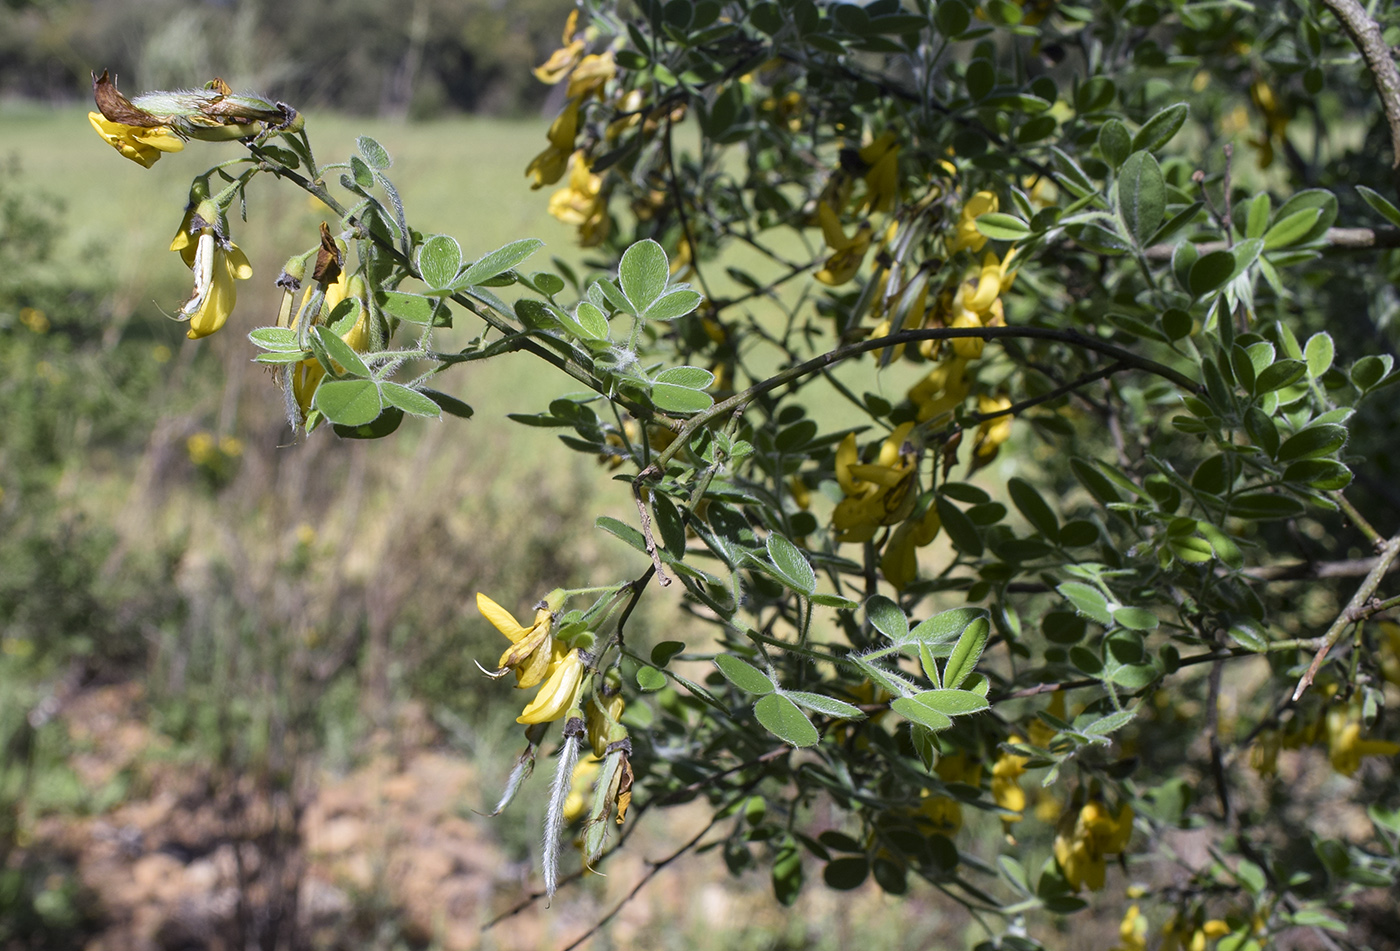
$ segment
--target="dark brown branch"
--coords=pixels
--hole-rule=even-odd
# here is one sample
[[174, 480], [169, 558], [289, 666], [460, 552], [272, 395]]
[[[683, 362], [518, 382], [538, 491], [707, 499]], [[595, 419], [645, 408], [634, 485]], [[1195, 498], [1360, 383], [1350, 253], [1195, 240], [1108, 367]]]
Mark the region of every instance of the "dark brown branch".
[[1392, 168], [1400, 172], [1400, 71], [1396, 65], [1390, 48], [1384, 40], [1379, 24], [1371, 18], [1358, 0], [1322, 0], [1323, 4], [1335, 14], [1360, 52], [1372, 74], [1389, 126], [1393, 152]]

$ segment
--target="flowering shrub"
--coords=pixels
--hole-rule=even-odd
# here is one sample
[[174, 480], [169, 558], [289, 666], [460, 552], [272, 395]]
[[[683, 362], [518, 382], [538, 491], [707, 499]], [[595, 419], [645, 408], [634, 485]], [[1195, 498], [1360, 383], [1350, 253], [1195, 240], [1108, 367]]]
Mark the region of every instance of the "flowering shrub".
[[[477, 608], [511, 643], [485, 672], [534, 692], [520, 713], [526, 745], [497, 810], [521, 792], [554, 723], [560, 723], [543, 854], [545, 892], [556, 889], [567, 822], [580, 821], [584, 865], [604, 861], [613, 829], [650, 809], [705, 798], [714, 820], [688, 847], [717, 844], [732, 870], [768, 864], [777, 900], [792, 902], [814, 869], [836, 890], [873, 880], [894, 895], [920, 879], [976, 913], [989, 947], [1038, 948], [1035, 921], [1129, 895], [1123, 946], [1260, 948], [1292, 928], [1335, 930], [1331, 942], [1367, 941], [1357, 894], [1395, 884], [1400, 847], [1394, 704], [1395, 421], [1384, 405], [1394, 372], [1395, 176], [1386, 163], [1400, 147], [1400, 84], [1382, 28], [1351, 0], [1308, 5], [972, 0], [843, 2], [584, 2], [537, 77], [565, 87], [564, 104], [525, 174], [534, 189], [561, 183], [548, 205], [596, 254], [588, 268], [529, 269], [538, 240], [465, 252], [457, 237], [416, 232], [389, 176], [390, 152], [367, 136], [348, 160], [322, 165], [299, 113], [212, 81], [199, 91], [125, 97], [102, 75], [93, 126], [124, 155], [147, 166], [188, 139], [241, 139], [248, 153], [197, 175], [175, 244], [194, 271], [190, 338], [236, 323], [234, 281], [249, 277], [228, 210], [259, 177], [308, 191], [336, 213], [276, 277], [285, 299], [276, 326], [238, 325], [282, 379], [292, 426], [352, 438], [389, 436], [406, 416], [470, 415], [471, 408], [429, 384], [456, 366], [523, 349], [576, 380], [584, 392], [539, 408], [523, 390], [518, 421], [562, 430], [562, 444], [628, 473], [637, 518], [596, 523], [651, 561], [643, 575], [543, 595], [528, 626], [483, 594]], [[640, 598], [666, 600], [691, 621], [659, 641], [626, 626]], [[1175, 830], [1208, 828], [1210, 861], [1170, 863]], [[1324, 797], [1370, 831], [1345, 836], [1322, 820], [1296, 825]], [[476, 335], [445, 352], [440, 329], [456, 324]], [[1317, 768], [1336, 774], [1324, 787], [1296, 781]], [[969, 834], [976, 813], [995, 842]]]

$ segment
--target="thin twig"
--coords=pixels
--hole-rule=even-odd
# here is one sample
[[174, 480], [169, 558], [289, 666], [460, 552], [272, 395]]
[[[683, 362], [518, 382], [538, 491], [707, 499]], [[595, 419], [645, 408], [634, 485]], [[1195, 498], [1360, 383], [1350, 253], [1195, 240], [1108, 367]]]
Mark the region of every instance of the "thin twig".
[[626, 896], [619, 901], [610, 911], [561, 951], [573, 951], [599, 931], [610, 921], [658, 874], [665, 868], [695, 847], [699, 842], [720, 820], [717, 812], [701, 831], [668, 856], [654, 863]]
[[[1358, 227], [1340, 228], [1334, 227], [1326, 230], [1322, 244], [1323, 250], [1363, 250], [1400, 247], [1400, 229], [1390, 227], [1372, 228]], [[1176, 244], [1157, 244], [1145, 249], [1144, 254], [1147, 259], [1153, 261], [1169, 261], [1176, 248]], [[1228, 249], [1229, 245], [1224, 240], [1195, 244], [1197, 252], [1201, 255]]]
[[1293, 694], [1293, 700], [1297, 701], [1312, 683], [1327, 655], [1350, 625], [1377, 612], [1372, 607], [1371, 602], [1375, 591], [1400, 552], [1400, 532], [1381, 544], [1375, 566], [1363, 581], [1348, 604], [1338, 616], [1324, 636], [1323, 641], [1307, 671], [1300, 680]]
[[663, 587], [669, 587], [672, 582], [671, 578], [664, 570], [652, 529], [652, 521], [642, 496], [642, 489], [640, 483], [634, 483], [634, 497], [639, 513], [642, 531], [647, 552], [651, 558], [658, 582]]

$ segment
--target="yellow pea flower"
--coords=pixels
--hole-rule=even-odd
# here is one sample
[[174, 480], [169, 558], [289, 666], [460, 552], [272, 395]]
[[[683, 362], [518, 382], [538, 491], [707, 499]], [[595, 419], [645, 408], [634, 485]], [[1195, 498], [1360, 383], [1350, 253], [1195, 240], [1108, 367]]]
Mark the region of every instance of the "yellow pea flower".
[[188, 339], [199, 339], [218, 331], [226, 322], [236, 302], [235, 280], [246, 280], [252, 276], [252, 268], [246, 256], [238, 246], [216, 232], [217, 210], [212, 203], [206, 201], [187, 213], [180, 229], [170, 245], [170, 250], [178, 252], [194, 273], [195, 284], [192, 296], [177, 312], [180, 317], [189, 321]]
[[941, 522], [936, 508], [932, 503], [919, 519], [907, 519], [896, 528], [886, 545], [880, 561], [881, 573], [888, 582], [901, 591], [918, 578], [917, 549], [931, 543], [941, 529]]
[[834, 209], [824, 201], [819, 203], [818, 213], [819, 221], [826, 243], [835, 253], [828, 259], [824, 268], [815, 274], [816, 279], [831, 286], [843, 284], [854, 278], [872, 242], [873, 230], [869, 222], [862, 222], [853, 236], [847, 236]]
[[518, 688], [528, 688], [540, 684], [545, 678], [550, 666], [555, 646], [552, 634], [553, 613], [548, 606], [538, 607], [533, 624], [527, 628], [520, 624], [512, 614], [484, 594], [477, 592], [476, 601], [480, 613], [511, 641], [511, 646], [502, 655], [497, 665], [498, 671], [514, 670]]
[[559, 82], [572, 71], [582, 55], [585, 45], [584, 40], [575, 38], [579, 11], [575, 9], [569, 13], [562, 35], [563, 47], [555, 51], [546, 62], [533, 70], [535, 76], [542, 82], [553, 85]]
[[571, 823], [583, 816], [589, 805], [587, 794], [596, 778], [602, 763], [601, 756], [581, 757], [573, 769], [569, 793], [565, 801], [563, 812], [565, 821]]
[[1139, 905], [1133, 904], [1126, 911], [1119, 927], [1119, 943], [1113, 951], [1147, 951], [1147, 920], [1141, 915]]
[[908, 391], [908, 398], [918, 409], [918, 421], [922, 423], [932, 420], [951, 412], [963, 403], [967, 396], [970, 388], [966, 373], [967, 359], [957, 355], [936, 365], [925, 378]]
[[916, 501], [915, 494], [910, 491], [914, 485], [917, 454], [905, 451], [904, 444], [914, 424], [910, 422], [898, 426], [883, 443], [874, 464], [860, 464], [854, 433], [848, 435], [838, 447], [835, 462], [835, 473], [846, 497], [837, 506], [833, 514], [833, 526], [837, 529], [839, 542], [861, 542], [870, 540], [881, 525], [894, 525], [908, 517]]
[[584, 663], [579, 650], [575, 648], [553, 662], [550, 673], [534, 699], [525, 708], [516, 722], [523, 724], [530, 724], [550, 722], [562, 718], [576, 703], [584, 672]]
[[90, 112], [88, 116], [91, 124], [100, 137], [125, 157], [149, 169], [163, 154], [183, 151], [184, 143], [169, 125], [146, 127], [130, 125], [109, 120], [98, 112]]
[[547, 134], [549, 145], [528, 164], [525, 175], [533, 178], [531, 189], [537, 189], [556, 182], [562, 177], [568, 160], [574, 149], [579, 113], [579, 102], [571, 99], [564, 109], [553, 121]]
[[1106, 869], [1105, 855], [1122, 852], [1126, 848], [1132, 832], [1133, 809], [1124, 803], [1115, 814], [1110, 814], [1105, 804], [1098, 800], [1090, 800], [1077, 811], [1072, 808], [1063, 815], [1058, 826], [1053, 849], [1054, 855], [1067, 881], [1077, 890], [1086, 885], [1096, 892], [1104, 887]]
[[[979, 465], [989, 463], [995, 458], [1001, 445], [1009, 438], [1014, 418], [1012, 414], [1006, 414], [979, 424], [974, 445], [974, 455]], [[978, 412], [985, 415], [1009, 410], [1012, 405], [1010, 398], [1004, 395], [993, 396], [981, 395], [978, 399]]]
[[[951, 838], [962, 827], [962, 816], [960, 804], [957, 800], [943, 796], [930, 796], [925, 790], [925, 797], [920, 804], [919, 812], [937, 831]], [[941, 757], [933, 772], [946, 783], [963, 783], [974, 786], [980, 786], [982, 767], [980, 762], [971, 761], [964, 751]]]
[[1400, 753], [1400, 743], [1362, 738], [1361, 710], [1358, 704], [1351, 704], [1346, 707], [1335, 707], [1327, 712], [1326, 725], [1329, 759], [1334, 769], [1342, 775], [1351, 776], [1360, 768], [1363, 757], [1372, 756], [1393, 757]]
[[581, 246], [590, 247], [598, 245], [606, 238], [611, 222], [607, 212], [607, 198], [602, 191], [603, 176], [591, 173], [586, 154], [580, 149], [570, 157], [570, 174], [568, 186], [558, 190], [551, 196], [548, 208], [550, 214], [565, 223], [579, 227]]
[[[320, 311], [314, 316], [307, 313], [313, 293], [309, 288], [303, 297], [300, 308], [289, 325], [295, 331], [307, 321], [314, 325], [322, 315], [330, 315], [339, 303], [352, 295], [352, 288], [363, 283], [359, 278], [352, 278], [348, 270], [342, 269], [334, 282], [326, 286]], [[313, 357], [299, 362], [291, 369], [291, 383], [293, 396], [304, 420], [309, 412], [315, 392], [326, 372], [320, 361]], [[369, 350], [370, 338], [369, 311], [362, 301], [356, 323], [340, 337], [359, 353]]]
[[602, 54], [594, 54], [583, 57], [571, 74], [566, 91], [566, 98], [582, 101], [595, 93], [600, 93], [604, 85], [616, 75], [616, 68], [613, 52], [610, 50]]
[[[1055, 729], [1037, 717], [1030, 724], [1027, 729], [1027, 733], [1032, 744], [1043, 749], [1048, 749], [1057, 733]], [[1067, 720], [1064, 692], [1056, 689], [1045, 712], [1062, 721]]]
[[1163, 931], [1163, 940], [1158, 951], [1205, 951], [1208, 942], [1229, 934], [1231, 930], [1227, 922], [1219, 919], [1201, 921], [1199, 915], [1194, 923], [1176, 915], [1166, 926]]
[[959, 250], [967, 249], [975, 253], [981, 251], [988, 239], [976, 229], [975, 221], [980, 215], [998, 211], [999, 201], [995, 193], [988, 191], [978, 191], [966, 202], [960, 213], [953, 240], [949, 250], [949, 255], [956, 254]]
[[892, 130], [886, 130], [882, 135], [859, 151], [859, 157], [869, 168], [864, 177], [866, 192], [860, 208], [874, 212], [887, 212], [893, 209], [898, 195], [898, 158], [900, 147]]
[[[994, 800], [1004, 809], [1016, 814], [1014, 818], [1004, 817], [1002, 822], [1007, 825], [1021, 819], [1027, 803], [1027, 797], [1018, 780], [1025, 772], [1027, 758], [1004, 750], [993, 765], [992, 770], [991, 790]], [[1022, 737], [1012, 736], [1009, 740], [1013, 743], [1022, 743]]]
[[601, 759], [604, 755], [609, 744], [608, 735], [613, 725], [619, 721], [625, 708], [625, 701], [619, 692], [605, 699], [601, 706], [596, 699], [591, 697], [585, 708], [585, 718], [587, 734], [595, 756]]

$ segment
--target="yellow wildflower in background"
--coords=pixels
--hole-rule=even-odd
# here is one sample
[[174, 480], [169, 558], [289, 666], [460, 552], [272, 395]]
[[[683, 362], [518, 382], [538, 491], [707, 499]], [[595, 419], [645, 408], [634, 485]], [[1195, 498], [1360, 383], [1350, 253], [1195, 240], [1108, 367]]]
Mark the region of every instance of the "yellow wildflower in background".
[[1190, 921], [1179, 915], [1175, 915], [1163, 929], [1163, 939], [1158, 951], [1205, 951], [1209, 942], [1228, 935], [1231, 930], [1227, 922], [1219, 919], [1201, 920]]
[[[1008, 439], [1011, 431], [1014, 416], [1008, 413], [979, 423], [974, 445], [974, 455], [977, 465], [983, 465], [991, 462], [997, 455], [1000, 445]], [[1012, 402], [1007, 395], [990, 396], [981, 394], [978, 398], [978, 413], [985, 415], [1003, 413], [1011, 408]]]
[[1061, 817], [1053, 847], [1054, 855], [1066, 880], [1077, 890], [1086, 885], [1096, 891], [1104, 888], [1107, 855], [1123, 852], [1132, 834], [1133, 809], [1127, 804], [1121, 805], [1116, 813], [1111, 813], [1103, 802], [1095, 799], [1086, 803], [1077, 811], [1072, 808]]
[[183, 151], [184, 143], [169, 125], [161, 125], [150, 127], [142, 127], [111, 121], [98, 112], [90, 112], [88, 116], [91, 124], [100, 137], [127, 158], [147, 168], [151, 167], [163, 154]]
[[546, 62], [532, 71], [541, 82], [552, 85], [556, 84], [571, 72], [578, 63], [585, 47], [584, 39], [576, 38], [579, 11], [575, 9], [568, 14], [562, 36], [563, 47], [555, 51]]
[[917, 420], [922, 423], [950, 413], [963, 403], [968, 394], [970, 386], [967, 376], [967, 359], [955, 356], [938, 364], [923, 380], [908, 391], [908, 398], [918, 410]]
[[531, 189], [537, 189], [556, 182], [563, 176], [566, 164], [574, 149], [579, 115], [579, 101], [571, 100], [551, 124], [547, 134], [549, 145], [530, 162], [526, 170], [526, 175], [533, 178]]
[[872, 142], [859, 150], [858, 155], [868, 170], [863, 177], [866, 185], [866, 192], [859, 209], [874, 212], [889, 212], [894, 208], [898, 194], [898, 158], [900, 147], [892, 130], [887, 130]]
[[616, 75], [616, 68], [613, 52], [610, 50], [602, 54], [594, 54], [583, 57], [571, 74], [566, 91], [566, 98], [581, 101], [596, 93], [600, 94], [604, 85]]
[[1141, 915], [1139, 905], [1134, 903], [1126, 911], [1119, 927], [1119, 943], [1113, 951], [1147, 951], [1147, 920]]
[[1344, 776], [1352, 776], [1360, 768], [1363, 757], [1372, 756], [1393, 757], [1400, 753], [1400, 745], [1394, 742], [1362, 738], [1361, 708], [1359, 704], [1352, 703], [1344, 707], [1335, 707], [1328, 711], [1326, 718], [1327, 739], [1329, 760], [1336, 771]]
[[[993, 798], [999, 806], [1015, 814], [1015, 817], [1003, 817], [1003, 824], [1007, 826], [1022, 819], [1027, 802], [1027, 797], [1019, 782], [1020, 777], [1025, 773], [1027, 758], [1008, 751], [1002, 751], [992, 768], [991, 790]], [[1024, 742], [1021, 737], [1013, 735], [1010, 739], [1011, 744]]]
[[[949, 797], [928, 795], [926, 790], [918, 812], [933, 826], [934, 830], [950, 838], [958, 832], [962, 825], [961, 803]], [[963, 750], [955, 754], [941, 757], [935, 767], [934, 773], [945, 783], [961, 783], [973, 786], [980, 786], [982, 767], [980, 762], [972, 761]]]

